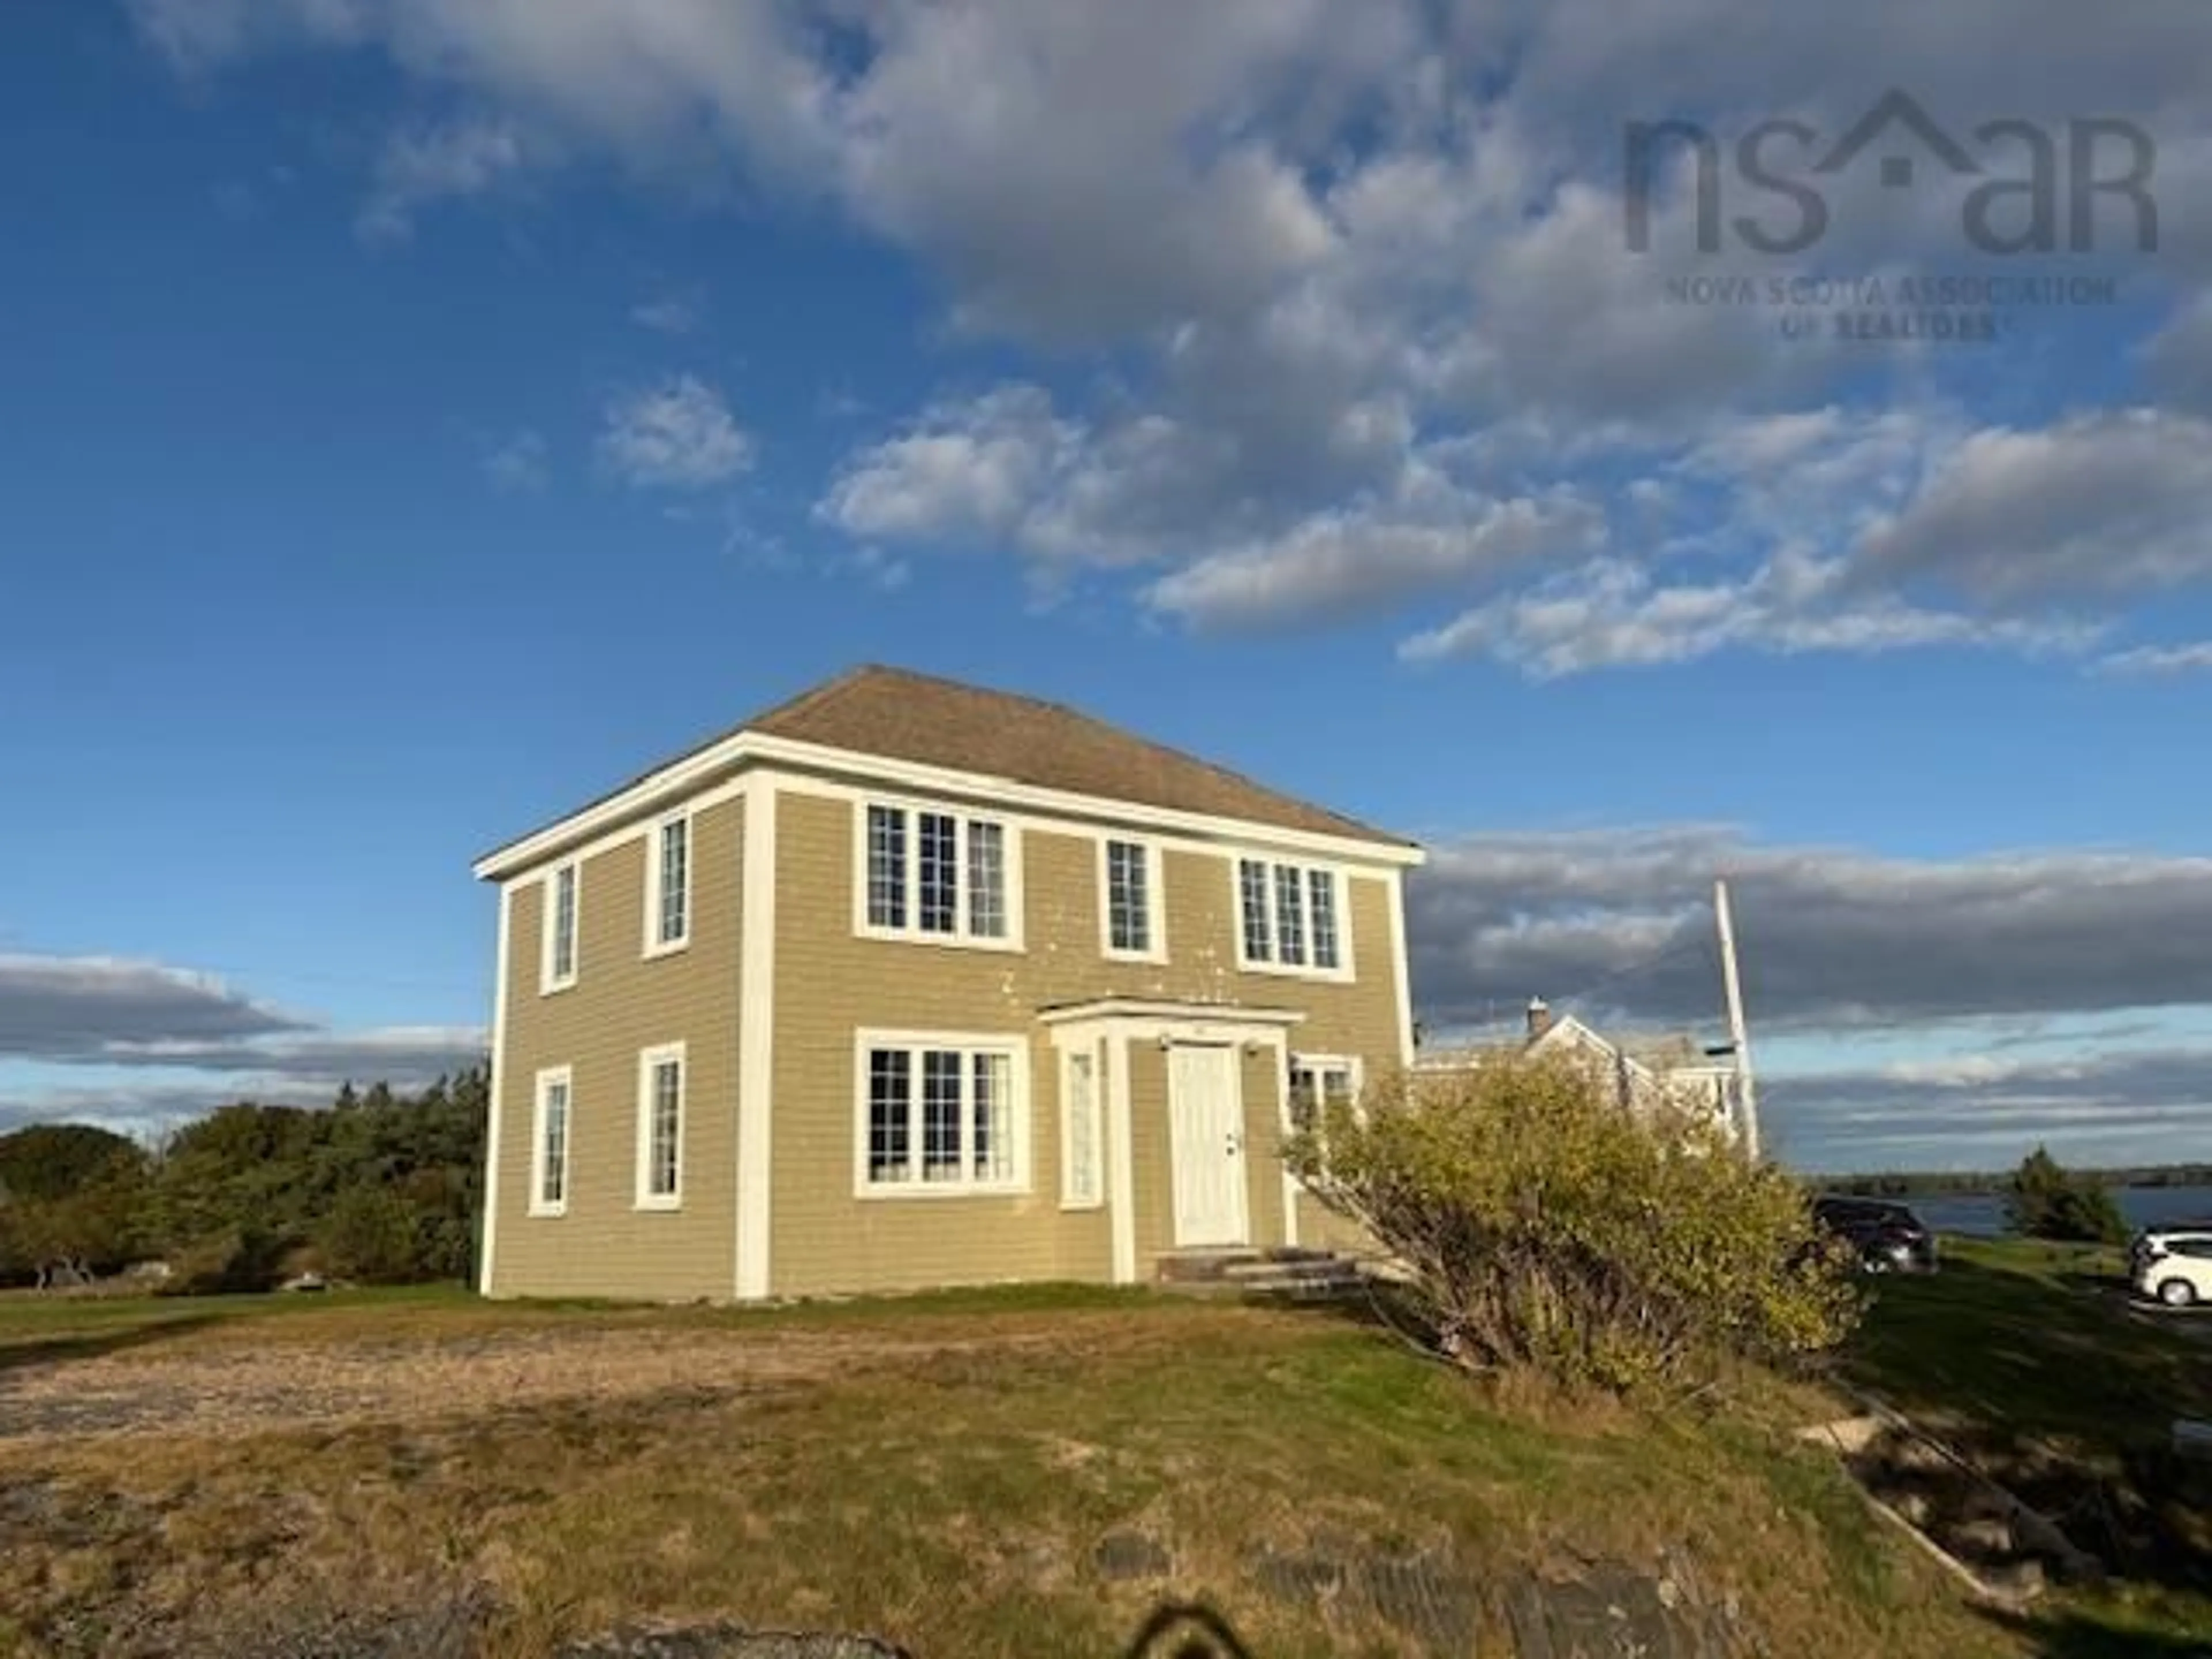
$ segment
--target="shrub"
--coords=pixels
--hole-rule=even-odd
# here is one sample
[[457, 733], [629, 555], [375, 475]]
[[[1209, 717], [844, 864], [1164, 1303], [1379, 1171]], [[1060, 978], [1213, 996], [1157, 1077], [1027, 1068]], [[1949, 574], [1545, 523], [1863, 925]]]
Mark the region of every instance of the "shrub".
[[2040, 1145], [2014, 1171], [2006, 1191], [2006, 1212], [2012, 1229], [2023, 1237], [2068, 1242], [2123, 1243], [2127, 1237], [2127, 1226], [2111, 1193], [2094, 1177], [2068, 1171]]
[[162, 1294], [186, 1296], [258, 1292], [271, 1289], [280, 1279], [288, 1241], [269, 1230], [250, 1226], [222, 1228], [194, 1240], [170, 1258], [171, 1273], [161, 1286]]
[[315, 1241], [333, 1275], [370, 1284], [404, 1284], [427, 1276], [422, 1264], [424, 1248], [419, 1211], [398, 1193], [379, 1187], [356, 1187], [340, 1194], [315, 1231]]
[[1407, 1295], [1437, 1351], [1471, 1371], [1538, 1370], [1570, 1389], [1594, 1386], [1622, 1393], [1692, 1387], [1735, 1357], [1773, 1360], [1830, 1349], [1855, 1325], [1860, 1303], [1846, 1262], [1815, 1229], [1803, 1190], [1783, 1171], [1746, 1158], [1703, 1115], [1667, 1106], [1632, 1116], [1607, 1079], [1571, 1061], [1499, 1058], [1464, 1073], [1395, 1080], [1355, 1108], [1339, 1102], [1319, 1125], [1291, 1137], [1285, 1153], [1292, 1168], [1326, 1201], [1358, 1222], [1411, 1271]]

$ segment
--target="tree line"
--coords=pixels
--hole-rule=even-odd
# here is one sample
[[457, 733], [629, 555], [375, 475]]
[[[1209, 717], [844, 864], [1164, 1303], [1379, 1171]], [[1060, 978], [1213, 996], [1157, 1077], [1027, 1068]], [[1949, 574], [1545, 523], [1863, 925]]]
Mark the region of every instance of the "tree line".
[[[2014, 1173], [1963, 1171], [1892, 1171], [1814, 1177], [1810, 1182], [1824, 1191], [1870, 1197], [1981, 1196], [2006, 1194], [2014, 1180]], [[2185, 1162], [2173, 1164], [2073, 1171], [2079, 1177], [2109, 1188], [2144, 1188], [2212, 1186], [2212, 1163]]]
[[242, 1103], [224, 1106], [147, 1146], [106, 1130], [82, 1125], [37, 1125], [0, 1137], [0, 1285], [112, 1273], [147, 1260], [167, 1263], [167, 1287], [188, 1292], [261, 1289], [306, 1270], [368, 1284], [466, 1279], [472, 1270], [481, 1200], [489, 1091], [486, 1069], [476, 1066], [412, 1093], [345, 1085], [327, 1109]]

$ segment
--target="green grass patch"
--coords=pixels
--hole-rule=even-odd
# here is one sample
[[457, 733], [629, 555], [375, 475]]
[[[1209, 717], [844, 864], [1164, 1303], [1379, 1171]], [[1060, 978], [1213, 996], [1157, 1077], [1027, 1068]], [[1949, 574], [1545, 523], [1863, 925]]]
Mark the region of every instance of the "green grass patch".
[[[323, 1341], [360, 1342], [391, 1370], [396, 1401], [415, 1356], [463, 1346], [495, 1367], [515, 1346], [576, 1345], [578, 1392], [444, 1413], [410, 1402], [347, 1420], [232, 1433], [0, 1443], [0, 1496], [15, 1546], [0, 1560], [0, 1600], [26, 1652], [246, 1651], [246, 1624], [331, 1605], [406, 1609], [467, 1592], [495, 1604], [489, 1651], [517, 1659], [635, 1619], [734, 1620], [757, 1626], [875, 1631], [923, 1655], [1115, 1654], [1162, 1599], [1205, 1599], [1267, 1656], [1421, 1651], [1403, 1627], [1270, 1593], [1254, 1565], [1263, 1552], [1422, 1558], [1463, 1582], [1499, 1589], [1516, 1573], [1606, 1558], [1646, 1569], [1680, 1551], [1777, 1652], [1877, 1651], [1902, 1659], [2021, 1654], [2019, 1642], [1959, 1606], [1944, 1580], [1867, 1513], [1832, 1462], [1762, 1427], [1531, 1399], [1513, 1405], [1338, 1313], [1265, 1311], [1136, 1293], [1046, 1288], [755, 1310], [569, 1309], [386, 1297], [244, 1302], [202, 1327], [172, 1326], [173, 1303], [95, 1309], [124, 1369], [155, 1379], [215, 1353], [301, 1368], [301, 1389], [315, 1388]], [[648, 1394], [592, 1390], [613, 1333], [685, 1344], [695, 1372]], [[1100, 1540], [1123, 1533], [1152, 1540], [1170, 1560], [1158, 1577], [1121, 1581], [1100, 1571]], [[819, 1361], [805, 1374], [730, 1382], [758, 1353]]]

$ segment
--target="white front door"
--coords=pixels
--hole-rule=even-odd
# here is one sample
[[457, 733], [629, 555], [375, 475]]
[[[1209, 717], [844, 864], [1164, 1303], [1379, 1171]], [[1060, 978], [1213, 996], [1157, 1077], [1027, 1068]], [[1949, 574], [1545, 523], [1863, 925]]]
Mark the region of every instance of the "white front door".
[[1176, 1242], [1179, 1247], [1243, 1244], [1248, 1241], [1243, 1123], [1239, 1050], [1229, 1044], [1176, 1044], [1169, 1050], [1169, 1104], [1171, 1121]]

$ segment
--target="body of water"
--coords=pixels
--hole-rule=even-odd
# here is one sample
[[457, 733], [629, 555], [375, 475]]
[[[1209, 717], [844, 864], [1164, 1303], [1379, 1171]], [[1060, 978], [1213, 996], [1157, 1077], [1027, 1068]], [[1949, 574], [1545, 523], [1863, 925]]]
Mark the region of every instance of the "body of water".
[[[2160, 1188], [2118, 1188], [2112, 1190], [2131, 1231], [2185, 1219], [2212, 1219], [2212, 1187], [2188, 1186]], [[2001, 1194], [1931, 1194], [1904, 1199], [1927, 1225], [1936, 1231], [1976, 1236], [1997, 1236], [2007, 1231]]]

